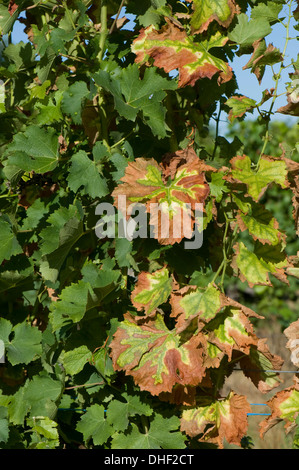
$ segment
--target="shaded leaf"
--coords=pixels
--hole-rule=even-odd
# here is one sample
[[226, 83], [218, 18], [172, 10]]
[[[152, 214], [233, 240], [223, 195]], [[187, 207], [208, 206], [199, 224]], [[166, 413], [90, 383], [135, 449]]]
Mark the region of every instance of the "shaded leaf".
[[130, 432], [123, 434], [117, 434], [113, 436], [111, 448], [114, 449], [179, 449], [185, 449], [185, 437], [178, 431], [179, 425], [179, 420], [175, 415], [170, 418], [164, 418], [160, 415], [156, 414], [153, 421], [151, 421], [150, 427], [145, 433], [141, 433], [136, 425], [132, 424]]
[[267, 339], [258, 339], [257, 345], [253, 345], [248, 356], [242, 357], [240, 359], [240, 366], [243, 370], [244, 375], [250, 378], [256, 387], [263, 393], [267, 393], [276, 387], [280, 385], [281, 381], [278, 371], [282, 368], [283, 360], [277, 355], [271, 353], [266, 343]]
[[87, 153], [81, 150], [72, 156], [68, 179], [69, 186], [72, 191], [76, 192], [79, 188], [84, 187], [79, 191], [83, 194], [88, 194], [91, 198], [103, 197], [107, 195], [109, 191], [105, 177], [100, 174], [100, 170], [97, 166], [97, 160], [93, 161], [88, 157]]
[[105, 414], [104, 406], [96, 404], [94, 404], [87, 408], [86, 412], [81, 418], [76, 427], [76, 430], [82, 433], [84, 438], [84, 442], [89, 442], [92, 438], [94, 445], [101, 445], [108, 440], [112, 433], [113, 429], [106, 419]]

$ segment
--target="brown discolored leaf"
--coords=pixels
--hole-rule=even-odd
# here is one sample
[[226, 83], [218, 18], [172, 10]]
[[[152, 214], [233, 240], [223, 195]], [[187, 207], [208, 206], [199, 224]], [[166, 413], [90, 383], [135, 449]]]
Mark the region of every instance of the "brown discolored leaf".
[[262, 438], [266, 432], [279, 422], [283, 420], [285, 421], [285, 429], [287, 433], [291, 431], [295, 425], [295, 421], [299, 414], [299, 385], [298, 381], [294, 378], [294, 385], [286, 389], [279, 392], [268, 401], [267, 403], [271, 410], [271, 416], [267, 417], [260, 425], [260, 434]]
[[[186, 156], [187, 163], [182, 163], [182, 152], [173, 154], [173, 158], [177, 159], [175, 165], [168, 155], [169, 165], [165, 161], [159, 165], [154, 159], [137, 158], [134, 162], [129, 162], [124, 175], [121, 179], [123, 183], [116, 187], [112, 194], [115, 206], [129, 217], [129, 208], [131, 204], [143, 204], [150, 215], [150, 224], [153, 228], [153, 235], [162, 245], [178, 243], [184, 238], [192, 238], [195, 221], [194, 211], [197, 203], [203, 204], [209, 193], [209, 187], [206, 182], [204, 173], [201, 171], [202, 163], [197, 157], [190, 158]], [[120, 207], [119, 201], [125, 196], [125, 207]]]
[[[234, 0], [193, 0], [192, 5], [194, 12], [191, 21], [191, 25], [193, 33], [201, 33], [207, 30], [209, 26], [213, 21], [217, 21], [217, 23], [223, 27], [227, 28], [230, 24], [235, 14], [239, 12], [239, 8], [235, 4]], [[188, 0], [189, 2], [192, 0]]]
[[248, 423], [247, 414], [252, 410], [244, 395], [238, 395], [232, 391], [227, 398], [221, 398], [214, 400], [209, 397], [203, 398], [197, 407], [184, 410], [182, 414], [181, 423], [181, 431], [192, 437], [197, 437], [200, 442], [205, 442], [215, 444], [222, 448], [224, 447], [224, 439], [230, 444], [240, 445], [242, 437], [246, 434]]
[[272, 65], [279, 62], [283, 61], [283, 57], [279, 49], [270, 44], [267, 46], [264, 39], [259, 39], [253, 43], [254, 50], [247, 64], [243, 66], [243, 70], [247, 69], [251, 69], [251, 72], [255, 74], [257, 78], [259, 83], [261, 83], [265, 71], [266, 65]]
[[299, 163], [285, 157], [284, 154], [284, 149], [281, 158], [285, 161], [288, 172], [288, 177], [290, 188], [293, 193], [292, 201], [293, 207], [293, 216], [295, 223], [296, 234], [299, 235]]
[[284, 330], [284, 334], [287, 336], [288, 340], [286, 346], [291, 352], [291, 360], [293, 364], [297, 367], [299, 367], [299, 320], [296, 321], [291, 323], [289, 327]]
[[168, 268], [165, 267], [152, 273], [142, 272], [138, 275], [138, 278], [131, 296], [132, 303], [137, 310], [140, 311], [144, 310], [146, 315], [154, 314], [158, 306], [166, 302], [171, 292], [175, 287], [176, 283], [172, 276], [169, 276]]
[[114, 370], [122, 370], [133, 377], [136, 384], [143, 390], [147, 390], [153, 395], [158, 395], [163, 392], [171, 392], [175, 384], [196, 386], [201, 382], [206, 372], [203, 366], [202, 353], [202, 335], [195, 335], [185, 342], [180, 337], [175, 330], [169, 330], [166, 326], [161, 315], [157, 314], [154, 318], [148, 317], [141, 321], [136, 320], [131, 314], [127, 313], [116, 332], [110, 346]]
[[179, 72], [179, 87], [183, 87], [187, 85], [193, 86], [197, 80], [206, 77], [211, 79], [217, 72], [219, 75], [218, 84], [231, 80], [233, 76], [231, 67], [225, 62], [210, 53], [210, 49], [217, 47], [223, 47], [226, 43], [228, 38], [222, 35], [219, 31], [208, 39], [196, 43], [193, 38], [188, 36], [185, 30], [176, 26], [166, 17], [166, 23], [161, 30], [157, 30], [153, 25], [141, 30], [139, 36], [133, 41], [132, 50], [136, 55], [135, 62], [149, 65], [152, 58], [155, 66], [162, 68], [168, 73], [177, 68]]
[[249, 355], [240, 358], [240, 364], [245, 376], [251, 379], [254, 384], [262, 393], [266, 393], [270, 391], [274, 388], [280, 385], [281, 381], [279, 376], [279, 372], [283, 364], [283, 360], [277, 355], [271, 353], [266, 343], [267, 338], [257, 339], [257, 344], [252, 346], [250, 349]]
[[8, 10], [11, 16], [12, 16], [17, 9], [18, 9], [18, 4], [14, 1], [16, 0], [10, 0], [8, 7]]
[[208, 337], [208, 341], [216, 346], [228, 356], [228, 360], [230, 361], [234, 351], [240, 351], [244, 354], [249, 354], [252, 346], [257, 345], [258, 339], [254, 332], [253, 325], [245, 314], [239, 309], [232, 307], [227, 307], [220, 312], [207, 326], [207, 330], [209, 331]]

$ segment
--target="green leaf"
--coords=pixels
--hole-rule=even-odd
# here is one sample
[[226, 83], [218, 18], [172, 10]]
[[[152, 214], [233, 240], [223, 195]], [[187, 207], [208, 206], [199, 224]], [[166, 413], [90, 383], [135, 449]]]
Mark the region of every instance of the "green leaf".
[[19, 15], [21, 10], [22, 10], [22, 7], [26, 0], [19, 0], [18, 3], [16, 10], [11, 14], [8, 9], [8, 7], [4, 5], [0, 5], [0, 35], [6, 35], [12, 30], [13, 26]]
[[83, 223], [81, 209], [80, 205], [69, 205], [68, 208], [62, 207], [49, 216], [47, 220], [48, 226], [40, 232], [41, 240], [41, 245], [40, 245], [42, 257], [40, 268], [40, 270], [45, 280], [49, 280], [52, 282], [56, 282], [61, 268], [70, 251], [83, 234]]
[[89, 442], [92, 438], [94, 445], [101, 445], [105, 443], [111, 435], [113, 431], [112, 425], [110, 425], [105, 417], [105, 411], [102, 405], [95, 404], [89, 407], [88, 407], [86, 412], [80, 420], [76, 426], [76, 430], [82, 433], [84, 438], [84, 442]]
[[89, 91], [85, 82], [81, 81], [77, 81], [69, 87], [64, 93], [61, 105], [61, 108], [64, 113], [71, 115], [72, 118], [75, 124], [81, 124], [82, 120], [81, 113], [84, 100], [89, 96]]
[[0, 406], [0, 442], [2, 442], [6, 443], [8, 439], [9, 435], [9, 422], [7, 418], [8, 418], [8, 411], [6, 407]]
[[272, 1], [268, 1], [267, 3], [258, 3], [260, 4], [254, 6], [251, 11], [251, 18], [255, 20], [260, 19], [264, 19], [270, 22], [273, 22], [277, 20], [280, 12], [281, 12], [282, 8], [283, 7], [281, 3]]
[[115, 77], [107, 72], [100, 70], [94, 77], [95, 81], [98, 85], [103, 87], [113, 95], [116, 109], [120, 115], [131, 121], [135, 121], [139, 113], [142, 113], [143, 121], [151, 128], [153, 133], [159, 137], [165, 137], [168, 128], [165, 122], [166, 108], [161, 104], [166, 95], [164, 90], [168, 90], [176, 88], [175, 82], [162, 77], [157, 72], [154, 68], [146, 69], [144, 76], [140, 79], [138, 66], [134, 64], [123, 69], [117, 77]]
[[42, 449], [52, 449], [59, 446], [59, 436], [57, 427], [58, 423], [52, 420], [47, 417], [41, 416], [36, 417], [27, 419], [27, 425], [31, 427], [33, 434], [32, 441], [29, 448]]
[[209, 182], [210, 192], [211, 196], [215, 197], [216, 201], [216, 202], [220, 202], [222, 198], [223, 194], [229, 192], [229, 190], [224, 179], [223, 180], [224, 173], [222, 172], [218, 172], [216, 173], [212, 173], [211, 176], [211, 181]]
[[125, 401], [120, 401], [115, 399], [110, 402], [107, 408], [107, 420], [110, 425], [112, 425], [115, 431], [125, 431], [129, 424], [129, 417], [138, 415], [139, 416], [150, 416], [153, 414], [153, 410], [148, 403], [143, 403], [138, 395], [133, 396], [123, 392], [122, 397]]
[[83, 368], [87, 362], [91, 360], [92, 356], [91, 352], [85, 344], [81, 346], [73, 349], [64, 353], [63, 358], [63, 364], [65, 368], [66, 373], [72, 375], [79, 373]]
[[53, 419], [57, 412], [57, 407], [56, 402], [62, 392], [62, 382], [53, 379], [42, 372], [40, 375], [35, 375], [31, 380], [27, 380], [24, 386], [20, 388], [13, 396], [9, 408], [9, 414], [11, 422], [16, 425], [23, 424], [25, 416], [30, 412], [30, 416], [46, 416]]
[[279, 271], [288, 265], [285, 255], [281, 253], [279, 245], [271, 246], [268, 245], [269, 248], [261, 244], [256, 244], [254, 252], [251, 251], [241, 242], [235, 247], [236, 255], [235, 259], [236, 265], [240, 272], [240, 277], [242, 281], [246, 280], [251, 287], [254, 285], [272, 285], [269, 278], [269, 273], [271, 273], [283, 277], [283, 276]]
[[4, 260], [8, 260], [14, 255], [20, 254], [23, 251], [16, 237], [10, 224], [5, 220], [1, 216], [0, 221], [0, 265]]
[[113, 436], [111, 447], [113, 449], [185, 449], [185, 437], [182, 433], [178, 431], [179, 424], [179, 420], [175, 415], [170, 418], [164, 418], [160, 415], [156, 414], [153, 421], [150, 422], [150, 427], [145, 433], [141, 433], [136, 425], [132, 424], [130, 432], [123, 434], [117, 434]]
[[232, 170], [231, 172], [234, 179], [247, 185], [248, 193], [256, 202], [263, 195], [267, 188], [272, 183], [278, 183], [282, 188], [286, 188], [288, 186], [287, 177], [287, 169], [286, 164], [283, 160], [273, 159], [270, 157], [261, 157], [258, 168], [256, 169], [252, 169], [250, 157], [245, 155], [241, 156], [237, 156], [231, 160]]
[[10, 171], [10, 167], [15, 167], [21, 170], [30, 172], [33, 171], [36, 173], [45, 173], [54, 170], [58, 163], [58, 137], [56, 134], [55, 130], [49, 127], [47, 129], [41, 128], [35, 125], [31, 125], [22, 133], [20, 132], [15, 134], [13, 141], [7, 148], [6, 155], [8, 155], [8, 159], [5, 163], [5, 168], [4, 170], [6, 174]]
[[87, 311], [99, 306], [104, 300], [106, 296], [116, 289], [118, 279], [120, 272], [113, 270], [100, 269], [94, 266], [95, 272], [93, 270], [92, 262], [87, 266], [92, 268], [92, 272], [88, 271], [85, 275], [84, 268], [82, 271], [84, 275], [82, 280], [77, 283], [74, 283], [62, 290], [59, 300], [51, 304], [50, 311], [51, 309], [50, 318], [54, 332], [69, 322], [78, 322], [83, 318]]
[[10, 66], [14, 72], [18, 72], [22, 70], [30, 67], [34, 64], [34, 60], [35, 54], [31, 44], [21, 41], [15, 44], [10, 44], [6, 47], [4, 51], [4, 55], [9, 59], [9, 61], [14, 63], [14, 66], [10, 65]]
[[247, 14], [242, 13], [237, 16], [238, 22], [232, 31], [227, 34], [230, 40], [242, 46], [251, 46], [255, 41], [264, 37], [271, 33], [272, 29], [267, 19], [263, 18], [257, 18], [253, 20], [249, 20]]
[[115, 257], [117, 261], [119, 267], [125, 267], [129, 268], [133, 267], [137, 272], [138, 270], [138, 266], [135, 261], [133, 255], [132, 257], [133, 247], [132, 242], [126, 238], [116, 238], [115, 241]]
[[92, 160], [88, 157], [87, 153], [81, 150], [72, 156], [68, 179], [70, 189], [75, 192], [80, 188], [80, 193], [88, 195], [94, 199], [97, 198], [101, 198], [107, 195], [109, 191], [108, 188], [105, 177], [101, 175], [97, 166], [97, 162]]
[[[12, 365], [21, 364], [28, 364], [32, 361], [40, 357], [42, 353], [42, 347], [41, 342], [42, 336], [42, 332], [36, 328], [25, 322], [20, 323], [13, 327], [8, 320], [0, 318], [1, 338], [4, 343], [8, 359]], [[12, 332], [14, 335], [12, 340], [8, 339]]]
[[251, 201], [249, 209], [244, 211], [245, 213], [240, 212], [237, 216], [238, 225], [242, 231], [247, 229], [252, 237], [256, 240], [258, 240], [262, 243], [268, 243], [274, 245], [278, 244], [281, 240], [283, 238], [283, 234], [279, 231], [278, 226], [277, 220], [273, 217], [271, 212], [267, 210], [262, 206]]

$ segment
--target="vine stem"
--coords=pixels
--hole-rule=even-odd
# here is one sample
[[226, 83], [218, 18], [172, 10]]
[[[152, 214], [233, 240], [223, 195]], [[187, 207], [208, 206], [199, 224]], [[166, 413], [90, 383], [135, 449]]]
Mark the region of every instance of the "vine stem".
[[107, 0], [102, 0], [101, 13], [100, 20], [101, 18], [101, 24], [100, 41], [99, 43], [100, 51], [97, 57], [99, 61], [102, 61], [105, 50], [104, 48], [106, 39], [109, 33], [107, 25], [108, 11], [108, 9]]
[[118, 11], [116, 16], [110, 29], [108, 34], [111, 34], [113, 31], [119, 17], [121, 11], [124, 5], [125, 1], [126, 0], [122, 0]]
[[269, 109], [267, 113], [266, 122], [266, 130], [264, 138], [264, 142], [257, 164], [257, 170], [259, 167], [260, 161], [265, 152], [268, 143], [270, 139], [269, 130], [269, 126], [270, 118], [276, 100], [278, 96], [277, 93], [279, 81], [281, 77], [281, 73], [284, 68], [283, 61], [284, 61], [287, 48], [290, 37], [289, 33], [290, 31], [290, 23], [292, 15], [292, 9], [291, 11], [293, 0], [290, 0], [288, 7], [289, 8], [288, 21], [286, 25], [283, 26], [286, 28], [286, 38], [282, 55], [282, 59], [280, 67], [278, 73], [276, 74], [274, 91], [272, 101]]
[[165, 101], [166, 108], [167, 110], [168, 124], [171, 130], [171, 135], [169, 139], [170, 146], [170, 150], [173, 154], [174, 153], [178, 150], [178, 144], [176, 136], [174, 129], [175, 129], [174, 120], [174, 115], [173, 108], [171, 100], [171, 96], [168, 92]]

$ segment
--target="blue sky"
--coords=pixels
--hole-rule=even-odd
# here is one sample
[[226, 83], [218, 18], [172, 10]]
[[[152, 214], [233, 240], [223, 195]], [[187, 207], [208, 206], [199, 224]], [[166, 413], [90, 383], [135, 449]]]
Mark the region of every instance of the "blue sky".
[[[274, 86], [271, 68], [267, 67], [262, 81], [260, 86], [254, 74], [251, 73], [250, 70], [243, 70], [242, 68], [248, 61], [251, 55], [244, 55], [240, 57], [235, 56], [232, 66], [237, 78], [239, 87], [238, 93], [249, 97], [259, 102], [265, 89], [269, 89]], [[267, 44], [271, 43], [282, 51], [284, 47], [286, 31], [283, 25], [277, 23], [273, 28], [272, 33], [266, 37]], [[295, 39], [289, 41], [286, 53], [285, 65], [288, 65], [292, 59], [296, 59], [299, 52], [298, 41]], [[13, 33], [13, 41], [18, 42], [23, 40], [25, 43], [28, 39], [27, 36], [23, 31], [24, 25], [16, 21]], [[278, 95], [286, 91], [285, 83], [289, 81], [289, 73], [293, 70], [292, 66], [282, 71], [282, 75], [278, 88]], [[298, 122], [298, 118], [277, 113], [273, 115], [273, 119], [287, 121], [292, 125]], [[278, 97], [275, 104], [274, 111], [287, 103], [285, 94]], [[133, 22], [133, 15], [126, 15], [130, 20], [124, 28], [131, 29]], [[298, 33], [294, 28], [294, 21], [291, 25], [290, 36], [296, 38]], [[255, 119], [258, 114], [256, 110], [253, 114], [249, 114], [248, 117]], [[270, 100], [264, 104], [264, 108], [268, 110]], [[277, 72], [280, 65], [276, 64], [273, 71]], [[282, 10], [280, 17], [284, 16]]]

